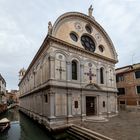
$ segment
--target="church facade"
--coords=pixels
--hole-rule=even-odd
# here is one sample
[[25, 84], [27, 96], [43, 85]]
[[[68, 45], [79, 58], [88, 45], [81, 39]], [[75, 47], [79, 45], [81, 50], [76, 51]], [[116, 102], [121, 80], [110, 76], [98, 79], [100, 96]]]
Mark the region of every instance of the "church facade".
[[66, 13], [62, 15], [57, 19], [53, 25], [49, 21], [48, 28], [48, 33], [43, 43], [29, 66], [24, 76], [21, 80], [19, 84], [20, 96], [20, 109], [25, 113], [35, 120], [38, 120], [39, 123], [44, 124], [48, 128], [54, 128], [66, 125], [75, 121], [81, 121], [85, 120], [89, 116], [98, 116], [103, 115], [103, 116], [115, 114], [117, 113], [117, 92], [115, 74], [115, 65], [117, 62], [117, 54], [115, 50], [114, 46], [111, 40], [105, 31], [92, 15], [92, 7], [90, 7], [88, 15], [76, 12], [72, 12]]

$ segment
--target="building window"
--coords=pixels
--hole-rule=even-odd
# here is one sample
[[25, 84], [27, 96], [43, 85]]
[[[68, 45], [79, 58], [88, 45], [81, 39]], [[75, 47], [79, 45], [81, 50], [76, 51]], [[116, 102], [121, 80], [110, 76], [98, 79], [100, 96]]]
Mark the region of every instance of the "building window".
[[100, 83], [103, 84], [104, 84], [104, 68], [102, 68], [104, 67], [100, 68]]
[[116, 82], [119, 82], [124, 81], [124, 76], [122, 75], [116, 75]]
[[125, 101], [120, 101], [120, 104], [125, 104]]
[[85, 28], [87, 32], [91, 34], [92, 33], [92, 29], [90, 25], [86, 25]]
[[99, 47], [98, 47], [100, 52], [103, 52], [104, 50], [104, 49], [103, 45], [99, 45]]
[[77, 63], [74, 59], [74, 61], [72, 61], [72, 80], [77, 80]]
[[46, 93], [45, 97], [45, 101], [47, 104], [48, 100], [48, 95]]
[[95, 44], [93, 40], [91, 39], [93, 38], [88, 37], [90, 36], [84, 35], [81, 37], [81, 43], [85, 49], [86, 50], [93, 52], [95, 51]]
[[103, 101], [103, 107], [105, 107], [105, 101]]
[[78, 101], [75, 101], [74, 104], [75, 108], [78, 108]]
[[135, 72], [135, 76], [136, 78], [140, 78], [140, 70]]
[[140, 86], [137, 86], [137, 93], [140, 94]]
[[125, 88], [118, 88], [118, 92], [117, 95], [125, 95]]
[[70, 36], [73, 41], [77, 42], [78, 41], [78, 37], [76, 33], [72, 32], [71, 34], [70, 32]]

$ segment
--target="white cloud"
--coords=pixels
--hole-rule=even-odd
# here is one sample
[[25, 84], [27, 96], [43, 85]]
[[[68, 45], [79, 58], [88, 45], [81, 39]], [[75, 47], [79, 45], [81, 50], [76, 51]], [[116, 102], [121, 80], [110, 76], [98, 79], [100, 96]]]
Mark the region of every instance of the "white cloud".
[[18, 78], [18, 73], [19, 69], [23, 67], [27, 67], [31, 61], [33, 57], [42, 43], [47, 33], [47, 25], [50, 20], [54, 23], [57, 18], [62, 14], [66, 12], [73, 11], [78, 11], [87, 14], [88, 9], [91, 4], [93, 4], [94, 10], [94, 14], [95, 18], [104, 28], [107, 32], [111, 38], [113, 42], [119, 56], [119, 62], [116, 66], [121, 66], [133, 63], [132, 62], [132, 54], [135, 54], [133, 58], [135, 63], [140, 61], [140, 56], [138, 51], [140, 42], [140, 27], [139, 29], [140, 21], [140, 1], [136, 0], [90, 0], [89, 1], [85, 0], [74, 0], [68, 1], [60, 0], [62, 1], [54, 0], [20, 0], [8, 1], [4, 0], [0, 0], [0, 71], [6, 79], [7, 83], [9, 89], [13, 88], [17, 88]]

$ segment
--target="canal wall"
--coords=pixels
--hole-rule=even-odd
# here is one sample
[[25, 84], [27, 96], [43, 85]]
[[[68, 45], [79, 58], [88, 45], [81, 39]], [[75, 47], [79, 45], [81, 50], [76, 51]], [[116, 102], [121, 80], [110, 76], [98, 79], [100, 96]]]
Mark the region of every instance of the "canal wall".
[[77, 119], [75, 118], [71, 120], [66, 119], [66, 118], [60, 122], [60, 120], [58, 124], [58, 120], [55, 118], [54, 117], [53, 121], [49, 120], [50, 119], [44, 116], [41, 116], [41, 115], [26, 109], [22, 107], [19, 107], [19, 110], [26, 115], [38, 123], [44, 126], [48, 131], [53, 132], [59, 131], [63, 130], [62, 131], [68, 128], [73, 124], [71, 123], [77, 122], [75, 123], [80, 123], [79, 118], [79, 116]]
[[110, 138], [96, 132], [77, 125], [71, 124], [73, 123], [65, 125], [61, 125], [58, 127], [51, 127], [51, 123], [49, 127], [47, 120], [46, 119], [46, 118], [41, 117], [38, 115], [25, 109], [20, 107], [20, 109], [19, 110], [26, 115], [41, 125], [45, 126], [46, 129], [50, 132], [51, 132], [51, 133], [55, 140], [56, 139], [60, 140], [62, 138], [58, 139], [60, 138], [56, 138], [62, 136], [59, 134], [62, 134], [66, 132], [69, 135], [75, 139], [89, 140], [93, 139], [91, 140], [114, 140]]

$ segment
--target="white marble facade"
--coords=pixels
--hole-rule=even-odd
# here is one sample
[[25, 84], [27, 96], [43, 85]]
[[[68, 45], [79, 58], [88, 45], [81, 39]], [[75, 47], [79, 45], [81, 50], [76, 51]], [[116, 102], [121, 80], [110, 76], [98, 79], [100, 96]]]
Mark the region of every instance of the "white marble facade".
[[[61, 125], [65, 125], [74, 121], [80, 121], [86, 119], [87, 116], [98, 115], [108, 115], [117, 113], [117, 104], [115, 72], [115, 63], [117, 63], [117, 55], [114, 47], [109, 37], [102, 27], [96, 22], [94, 18], [77, 12], [78, 13], [67, 13], [59, 17], [56, 21], [52, 27], [51, 27], [49, 22], [48, 34], [43, 43], [41, 47], [37, 53], [19, 84], [20, 94], [20, 104], [21, 110], [27, 114], [32, 118], [37, 120], [48, 128], [52, 128]], [[93, 41], [95, 45], [94, 51], [87, 50], [82, 46], [81, 39], [84, 35], [90, 37]], [[78, 39], [75, 41], [70, 37], [70, 33], [74, 33]], [[76, 65], [76, 73], [73, 72], [74, 65]], [[90, 28], [91, 32], [86, 29], [86, 25]], [[73, 74], [75, 78], [73, 78]]]

